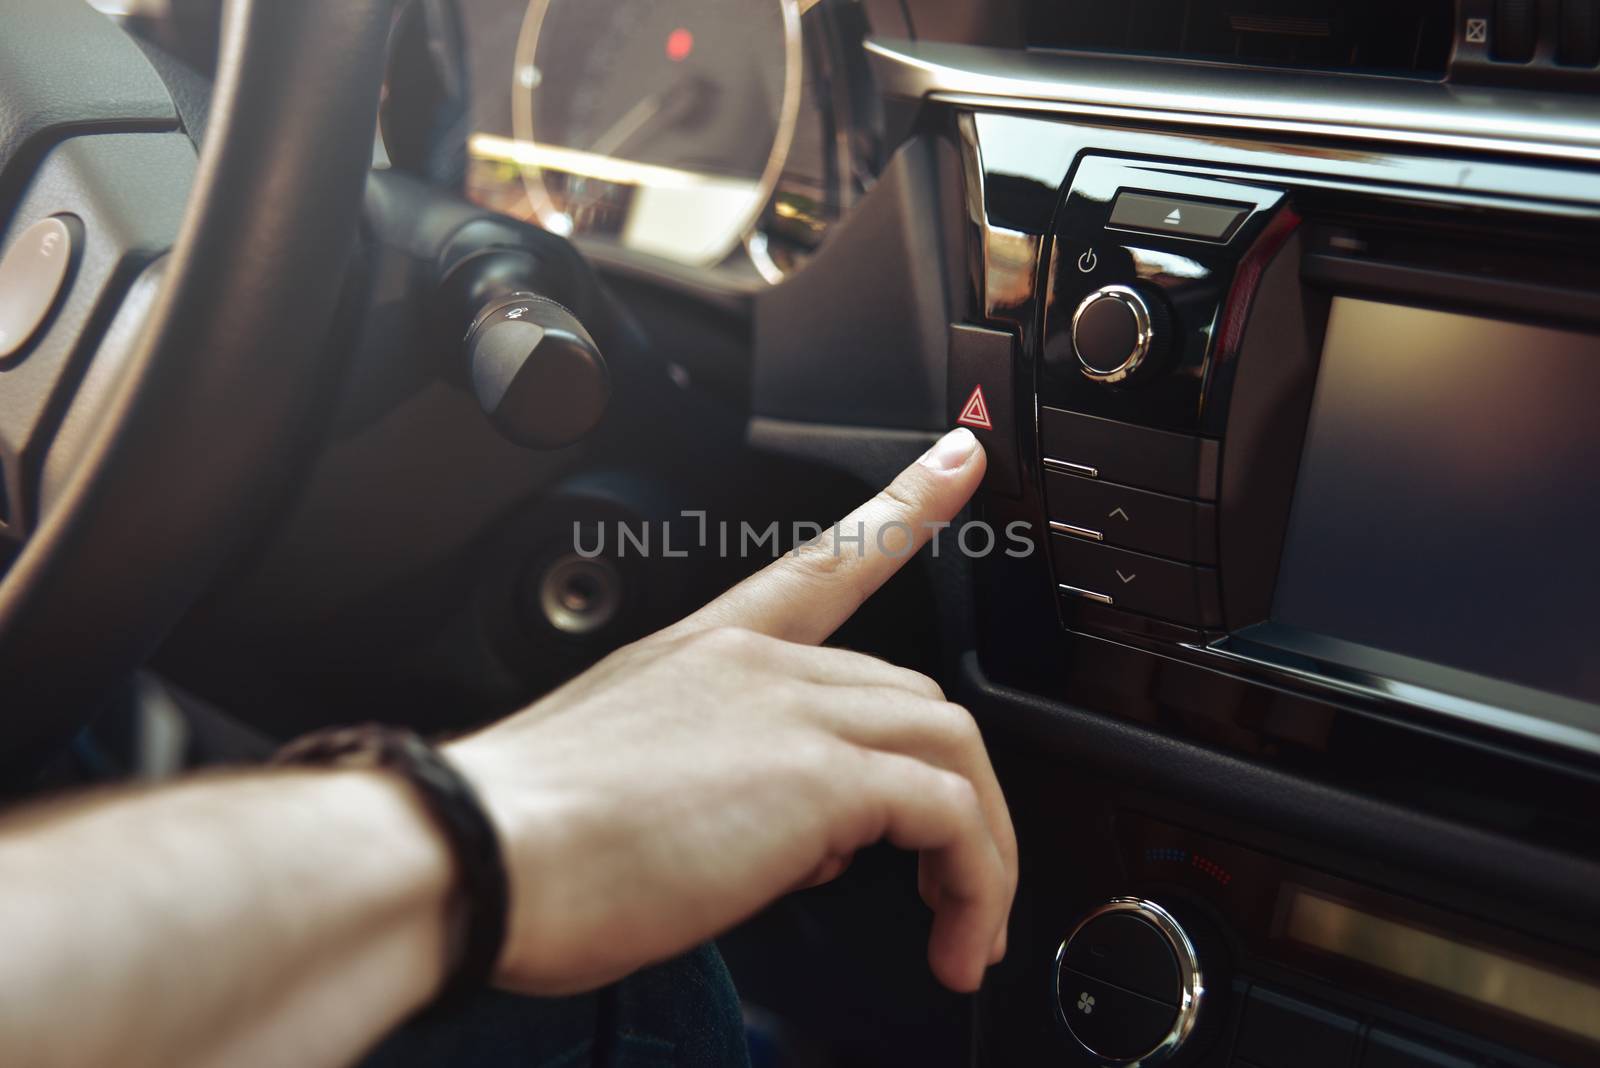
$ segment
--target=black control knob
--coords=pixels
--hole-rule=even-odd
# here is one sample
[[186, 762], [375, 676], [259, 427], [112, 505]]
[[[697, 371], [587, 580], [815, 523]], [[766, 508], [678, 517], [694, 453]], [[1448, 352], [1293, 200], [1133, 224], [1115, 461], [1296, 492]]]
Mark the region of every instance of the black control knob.
[[1092, 292], [1080, 303], [1072, 318], [1071, 339], [1081, 372], [1093, 381], [1109, 384], [1123, 383], [1160, 365], [1170, 343], [1170, 318], [1163, 297], [1131, 286], [1111, 285]]
[[581, 322], [561, 304], [539, 295], [520, 293], [493, 303], [475, 319], [465, 341], [472, 389], [485, 413], [505, 437], [528, 448], [555, 449], [574, 444], [596, 427], [607, 410], [611, 395], [611, 379], [598, 347]]
[[1076, 1043], [1101, 1065], [1151, 1068], [1172, 1058], [1194, 1035], [1206, 997], [1199, 959], [1188, 933], [1168, 911], [1153, 902], [1136, 898], [1117, 898], [1087, 915], [1061, 944], [1057, 956], [1056, 992], [1060, 1014]]

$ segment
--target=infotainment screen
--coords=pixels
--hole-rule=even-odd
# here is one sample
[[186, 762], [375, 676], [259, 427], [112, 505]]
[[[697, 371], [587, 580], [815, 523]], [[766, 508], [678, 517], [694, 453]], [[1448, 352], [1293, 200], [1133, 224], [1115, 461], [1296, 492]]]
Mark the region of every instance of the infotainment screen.
[[1281, 625], [1394, 655], [1389, 662], [1421, 661], [1600, 705], [1600, 336], [1342, 297], [1333, 301], [1272, 616]]

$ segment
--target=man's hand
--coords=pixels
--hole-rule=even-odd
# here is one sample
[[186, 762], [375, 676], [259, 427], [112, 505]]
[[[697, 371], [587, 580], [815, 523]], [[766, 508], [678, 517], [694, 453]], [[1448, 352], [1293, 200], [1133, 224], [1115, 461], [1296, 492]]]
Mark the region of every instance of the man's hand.
[[926, 677], [859, 654], [817, 647], [929, 539], [935, 524], [953, 520], [982, 480], [986, 461], [974, 436], [961, 429], [947, 436], [884, 491], [839, 524], [846, 536], [836, 547], [832, 535], [781, 559], [679, 624], [618, 652], [522, 714], [449, 747], [448, 754], [478, 785], [502, 832], [513, 880], [513, 911], [499, 979], [508, 987], [542, 995], [591, 989], [717, 935], [787, 891], [837, 877], [856, 850], [885, 839], [921, 854], [920, 892], [935, 914], [928, 959], [937, 977], [956, 990], [973, 990], [1005, 950], [1005, 929], [1017, 877], [1016, 841], [1003, 797], [972, 717]]
[[[477, 785], [501, 831], [513, 883], [511, 926], [498, 977], [508, 987], [541, 994], [590, 989], [719, 934], [785, 891], [837, 876], [856, 850], [883, 839], [921, 853], [920, 890], [935, 914], [929, 961], [949, 986], [970, 991], [1000, 954], [1016, 876], [1016, 844], [1005, 805], [973, 721], [924, 677], [854, 653], [817, 647], [967, 500], [983, 475], [984, 456], [964, 430], [948, 437], [841, 525], [849, 541], [823, 541], [776, 563], [676, 626], [625, 649], [522, 714], [449, 747], [447, 753]], [[382, 771], [269, 770], [195, 779], [165, 788], [104, 794], [11, 817], [0, 829], [0, 1063], [55, 1068], [193, 1066], [332, 1068], [346, 1064], [436, 994], [449, 958], [446, 922], [453, 867], [447, 841], [410, 787]]]

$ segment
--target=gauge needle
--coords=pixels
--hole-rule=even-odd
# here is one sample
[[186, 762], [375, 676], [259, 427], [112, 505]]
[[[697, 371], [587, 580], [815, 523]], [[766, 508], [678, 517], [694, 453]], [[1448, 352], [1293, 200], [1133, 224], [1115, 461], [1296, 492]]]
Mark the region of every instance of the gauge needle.
[[639, 101], [591, 145], [590, 151], [597, 155], [612, 156], [628, 141], [650, 122], [664, 107], [677, 88], [673, 88], [652, 94]]
[[645, 130], [665, 112], [671, 113], [662, 125], [669, 127], [680, 126], [696, 116], [714, 95], [704, 78], [690, 76], [640, 100], [592, 144], [589, 151], [599, 156], [615, 156], [640, 133]]

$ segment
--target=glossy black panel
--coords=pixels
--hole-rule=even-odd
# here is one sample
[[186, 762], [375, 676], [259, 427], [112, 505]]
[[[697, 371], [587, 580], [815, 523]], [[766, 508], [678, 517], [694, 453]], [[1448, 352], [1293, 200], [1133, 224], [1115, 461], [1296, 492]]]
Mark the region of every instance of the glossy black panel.
[[[1056, 387], [1042, 377], [1043, 285], [1078, 269], [1083, 251], [1050, 238], [1058, 224], [1041, 207], [1052, 174], [1065, 190], [1098, 161], [1139, 166], [1152, 180], [1172, 174], [1283, 194], [1275, 220], [1306, 218], [1299, 230], [1257, 231], [1232, 284], [1241, 297], [1218, 327], [1209, 376], [1195, 394], [1202, 420], [1226, 397], [1248, 399], [1246, 423], [1262, 431], [1222, 441], [1223, 466], [1239, 486], [1287, 484], [1265, 470], [1294, 472], [1329, 298], [1301, 284], [1300, 263], [1335, 252], [1364, 261], [1412, 261], [1420, 269], [1479, 274], [1500, 268], [1545, 283], [1563, 272], [1529, 242], [1575, 251], [1600, 222], [1600, 195], [1585, 203], [1574, 193], [1596, 187], [1566, 168], [1481, 160], [1467, 170], [1438, 157], [1393, 155], [1353, 146], [1278, 143], [1244, 136], [1120, 129], [991, 112], [957, 116], [967, 169], [972, 316], [1013, 325], [1023, 339], [1018, 391], [1023, 404], [1030, 376], [1044, 393]], [[1513, 823], [1540, 840], [1594, 843], [1570, 806], [1591, 804], [1595, 781], [1586, 758], [1564, 746], [1502, 730], [1503, 724], [1460, 718], [1447, 702], [1427, 705], [1402, 689], [1284, 669], [1176, 625], [1072, 597], [1057, 598], [1045, 551], [1023, 561], [977, 562], [982, 663], [998, 680], [1039, 693], [1065, 694], [1105, 715], [1147, 723], [1164, 731], [1477, 822], [1488, 812], [1519, 812]], [[1048, 531], [1041, 444], [1035, 428], [1020, 420], [1024, 497], [1016, 502], [988, 499], [981, 506], [992, 523], [1024, 520]], [[1236, 541], [1260, 573], [1238, 625], [1264, 619], [1275, 574], [1278, 534], [1249, 540], [1242, 525], [1230, 529], [1227, 500], [1220, 505], [1220, 555], [1225, 566]], [[1250, 299], [1270, 267], [1279, 289], [1305, 293], [1305, 303], [1271, 328], [1297, 331], [1294, 349], [1263, 342], [1249, 352], [1246, 327], [1284, 306], [1276, 289], [1270, 310]], [[1037, 243], [1037, 283], [1030, 290], [1014, 260], [1001, 262], [993, 235], [1000, 221]], [[1162, 251], [1200, 261], [1223, 246], [1175, 239]], [[1263, 389], [1240, 392], [1232, 385], [1242, 351]], [[1272, 524], [1259, 503], [1232, 520], [1263, 532]], [[1280, 488], [1267, 509], [1288, 517], [1289, 495]], [[1101, 182], [1101, 210], [1108, 212], [1117, 186]]]
[[[1096, 157], [1080, 161], [1060, 213], [1054, 237], [1057, 246], [1047, 283], [1040, 399], [1046, 405], [1187, 434], [1217, 433], [1225, 421], [1226, 397], [1214, 391], [1206, 396], [1214, 340], [1236, 268], [1283, 199], [1282, 192], [1258, 182], [1218, 181], [1152, 162]], [[1169, 351], [1164, 372], [1127, 385], [1107, 386], [1079, 374], [1070, 330], [1076, 311], [1088, 295], [1106, 285], [1140, 285], [1157, 294], [1170, 314], [1160, 328], [1169, 336], [1161, 339]], [[1234, 235], [1231, 240], [1209, 240], [1172, 233], [1130, 235], [1113, 217], [1133, 194], [1145, 198], [1191, 197], [1231, 220], [1217, 232]], [[1184, 225], [1178, 204], [1167, 210], [1180, 212], [1174, 232]]]
[[[1219, 548], [1230, 628], [1266, 619], [1330, 302], [1336, 294], [1381, 300], [1401, 279], [1409, 299], [1434, 301], [1426, 287], [1456, 289], [1440, 306], [1468, 312], [1494, 280], [1517, 279], [1519, 286], [1491, 285], [1498, 317], [1570, 322], [1583, 311], [1559, 295], [1593, 291], [1590, 247], [1600, 232], [1600, 185], [1571, 165], [1405, 145], [1399, 136], [1342, 140], [1251, 127], [1173, 96], [1172, 114], [1132, 116], [1139, 88], [1053, 121], [1016, 114], [1032, 105], [1020, 96], [1005, 112], [956, 114], [967, 169], [969, 320], [1015, 330], [1021, 339], [1018, 404], [1037, 403], [1038, 425], [1019, 419], [1023, 498], [981, 500], [984, 518], [1049, 530], [1045, 490], [1047, 474], [1055, 412], [1090, 411], [1107, 423], [1140, 423], [1209, 443], [1220, 452]], [[1047, 954], [1086, 912], [1117, 893], [1187, 894], [1216, 877], [1199, 865], [1155, 870], [1115, 847], [1119, 825], [1149, 810], [1260, 850], [1544, 939], [1532, 952], [1581, 964], [1596, 952], [1592, 874], [1600, 853], [1591, 815], [1600, 803], [1600, 760], [1569, 736], [1525, 730], [1492, 703], [1477, 708], [1302, 655], [1269, 660], [1261, 647], [1055, 591], [1047, 543], [1031, 559], [976, 562], [979, 651], [960, 696], [984, 722], [1022, 839], [1023, 877], [1008, 957], [990, 981], [984, 1003], [982, 1064], [1047, 1063], [1071, 1049], [1054, 1003], [1039, 992], [1049, 977]], [[1147, 391], [1084, 392], [1043, 372], [1047, 329], [1076, 306], [1065, 288], [1110, 265], [1142, 283], [1136, 252], [1183, 257], [1213, 272], [1221, 307], [1198, 358], [1187, 343], [1173, 381]], [[1222, 1036], [1193, 1063], [1227, 1065], [1252, 981], [1295, 992], [1361, 1019], [1522, 1066], [1536, 1063], [1485, 1040], [1486, 1031], [1526, 1052], [1563, 1057], [1457, 1008], [1452, 1013], [1364, 977], [1322, 971], [1315, 981], [1249, 958], [1250, 947], [1233, 940], [1216, 960], [1261, 967], [1230, 984], [1226, 962], [1215, 975]], [[1088, 188], [1101, 161], [1149, 176], [1134, 188], [1164, 192], [1166, 176], [1267, 191], [1279, 198], [1227, 246], [1107, 230], [1116, 185], [1085, 201], [1084, 220], [1101, 211], [1095, 244], [1071, 244], [1073, 200], [1051, 215], [1046, 191]], [[1252, 580], [1230, 597], [1226, 568], [1243, 560]], [[978, 91], [999, 92], [993, 80], [945, 103], [982, 109]], [[1030, 83], [1033, 98], [1050, 95], [1043, 79]], [[1085, 84], [1098, 72], [1072, 61]]]

